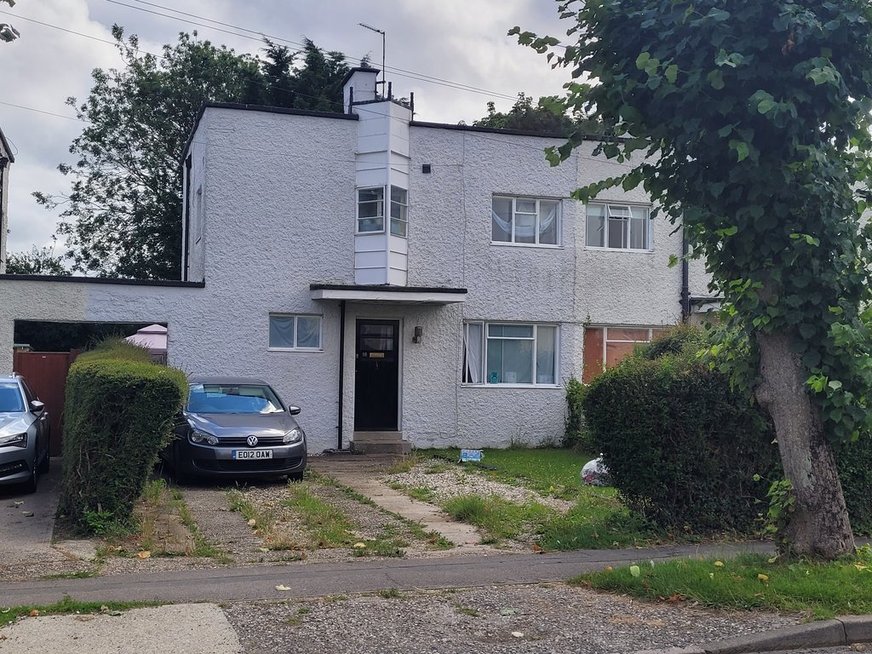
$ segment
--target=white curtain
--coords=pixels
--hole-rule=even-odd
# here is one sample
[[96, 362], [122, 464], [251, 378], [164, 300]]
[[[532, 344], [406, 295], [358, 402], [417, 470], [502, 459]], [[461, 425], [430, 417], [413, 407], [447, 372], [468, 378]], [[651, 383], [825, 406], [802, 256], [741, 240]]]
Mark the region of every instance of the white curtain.
[[558, 236], [557, 226], [558, 206], [558, 202], [552, 202], [540, 201], [539, 230], [539, 243], [556, 245]]
[[270, 316], [269, 325], [269, 346], [276, 348], [294, 348], [294, 335], [295, 333], [293, 316]]
[[304, 348], [320, 348], [320, 317], [310, 317], [300, 316], [297, 321], [297, 347]]
[[471, 323], [466, 325], [465, 334], [465, 354], [466, 368], [465, 375], [467, 383], [481, 383], [482, 357], [482, 329], [483, 327], [481, 323]]

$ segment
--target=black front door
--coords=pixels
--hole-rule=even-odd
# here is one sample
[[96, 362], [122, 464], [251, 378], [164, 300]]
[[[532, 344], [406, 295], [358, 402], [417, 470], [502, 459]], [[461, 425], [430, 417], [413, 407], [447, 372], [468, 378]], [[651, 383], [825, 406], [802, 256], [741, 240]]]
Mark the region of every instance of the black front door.
[[391, 431], [398, 429], [398, 390], [399, 356], [398, 347], [399, 321], [358, 320], [356, 341], [355, 404], [355, 431]]

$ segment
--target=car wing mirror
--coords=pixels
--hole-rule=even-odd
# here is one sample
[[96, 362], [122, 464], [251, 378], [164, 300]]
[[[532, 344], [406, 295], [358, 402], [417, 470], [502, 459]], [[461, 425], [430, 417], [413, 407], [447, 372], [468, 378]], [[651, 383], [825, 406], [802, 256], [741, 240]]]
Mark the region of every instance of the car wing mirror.
[[296, 406], [289, 406], [288, 409], [288, 413], [291, 415], [299, 415], [301, 412], [301, 408]]
[[30, 409], [35, 413], [41, 413], [45, 408], [45, 404], [38, 400], [32, 400], [30, 403]]

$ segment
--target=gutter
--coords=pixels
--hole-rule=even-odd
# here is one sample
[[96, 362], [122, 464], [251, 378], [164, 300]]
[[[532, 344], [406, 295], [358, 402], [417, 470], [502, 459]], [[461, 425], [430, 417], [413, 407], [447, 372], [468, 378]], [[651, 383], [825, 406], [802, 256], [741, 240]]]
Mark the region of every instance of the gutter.
[[345, 334], [346, 300], [340, 300], [340, 330], [339, 347], [338, 392], [338, 414], [337, 437], [337, 450], [343, 450], [343, 415], [344, 393], [344, 366]]

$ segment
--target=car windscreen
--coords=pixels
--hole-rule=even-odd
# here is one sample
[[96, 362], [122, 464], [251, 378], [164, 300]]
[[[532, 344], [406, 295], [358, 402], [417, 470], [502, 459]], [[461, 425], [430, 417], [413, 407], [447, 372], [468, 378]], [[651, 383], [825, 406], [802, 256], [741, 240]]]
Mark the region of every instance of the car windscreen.
[[0, 382], [0, 413], [7, 412], [24, 412], [25, 408], [18, 382]]
[[190, 388], [187, 406], [187, 410], [192, 413], [241, 414], [269, 414], [283, 411], [282, 405], [270, 387], [261, 385], [238, 384], [193, 384]]

